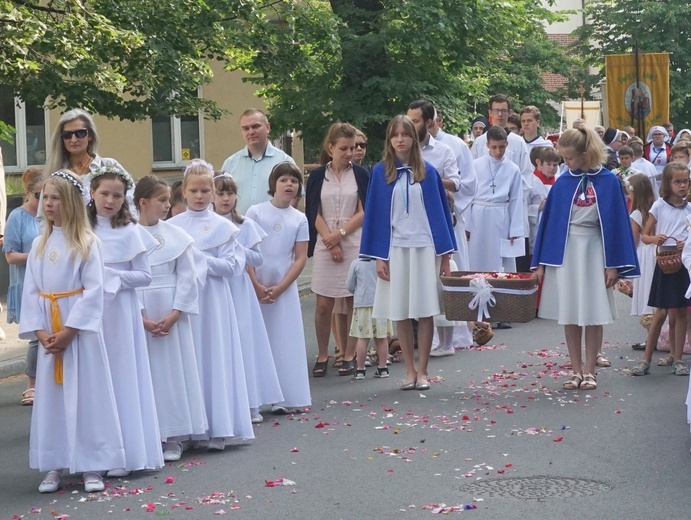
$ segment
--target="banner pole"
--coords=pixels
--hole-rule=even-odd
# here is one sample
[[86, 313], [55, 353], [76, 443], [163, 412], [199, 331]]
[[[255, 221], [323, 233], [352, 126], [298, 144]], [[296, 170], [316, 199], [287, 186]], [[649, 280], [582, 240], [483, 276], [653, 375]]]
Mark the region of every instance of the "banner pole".
[[[645, 136], [645, 127], [643, 117], [643, 107], [640, 100], [634, 108], [637, 109], [636, 117], [638, 118], [637, 131], [639, 136]], [[639, 51], [638, 46], [637, 39], [634, 40], [635, 48], [635, 59], [636, 87], [639, 94], [641, 93], [640, 86], [639, 59]]]

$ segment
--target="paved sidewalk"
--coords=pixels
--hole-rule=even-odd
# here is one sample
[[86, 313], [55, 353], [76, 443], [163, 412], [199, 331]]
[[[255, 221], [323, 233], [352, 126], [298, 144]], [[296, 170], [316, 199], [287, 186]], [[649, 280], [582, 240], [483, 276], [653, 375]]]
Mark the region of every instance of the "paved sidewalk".
[[[3, 301], [3, 310], [0, 314], [0, 327], [6, 332], [6, 338], [0, 341], [0, 379], [23, 374], [26, 366], [25, 359], [28, 342], [18, 338], [18, 324], [7, 324], [5, 306]], [[310, 293], [311, 275], [311, 259], [308, 259], [306, 266], [298, 280], [298, 284], [300, 295], [303, 296]]]

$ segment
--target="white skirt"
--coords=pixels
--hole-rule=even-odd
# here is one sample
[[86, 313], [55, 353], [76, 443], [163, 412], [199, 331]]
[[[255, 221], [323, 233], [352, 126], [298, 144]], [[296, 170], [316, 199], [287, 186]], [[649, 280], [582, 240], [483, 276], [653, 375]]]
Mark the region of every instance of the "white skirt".
[[540, 318], [557, 320], [560, 325], [570, 325], [589, 326], [610, 324], [617, 317], [613, 291], [605, 286], [604, 252], [599, 228], [587, 228], [570, 225], [563, 265], [559, 267], [546, 266], [543, 282], [538, 314]]
[[633, 291], [631, 311], [631, 315], [635, 315], [639, 316], [653, 313], [655, 310], [647, 305], [654, 272], [656, 263], [656, 246], [653, 244], [644, 244], [640, 242], [637, 250], [641, 273], [641, 277], [633, 280]]
[[378, 278], [376, 288], [374, 305], [372, 314], [373, 318], [387, 318], [393, 321], [431, 317], [442, 313], [441, 295], [442, 289], [439, 277], [441, 258], [437, 256], [433, 247], [407, 248], [391, 247], [389, 266], [389, 282]]

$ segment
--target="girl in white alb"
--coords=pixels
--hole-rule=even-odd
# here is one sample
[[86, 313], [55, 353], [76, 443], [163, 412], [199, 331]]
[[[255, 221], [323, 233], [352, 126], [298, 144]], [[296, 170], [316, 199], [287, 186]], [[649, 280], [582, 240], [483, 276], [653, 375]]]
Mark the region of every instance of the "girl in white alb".
[[[257, 297], [247, 270], [243, 268], [237, 275], [230, 278], [229, 282], [234, 301], [239, 303], [235, 307], [237, 320], [244, 325], [239, 329], [252, 419], [253, 424], [263, 422], [263, 417], [258, 409], [262, 406], [283, 401], [282, 394], [268, 336]], [[231, 175], [225, 172], [214, 177], [215, 197], [215, 212], [228, 219], [241, 229], [236, 239], [244, 251], [245, 264], [255, 267], [260, 267], [264, 259], [258, 246], [267, 235], [261, 227], [249, 218], [241, 216], [237, 211], [237, 186]]]
[[126, 462], [124, 468], [116, 468], [108, 472], [109, 477], [125, 476], [132, 471], [163, 467], [163, 460], [149, 360], [139, 301], [135, 289], [151, 284], [151, 272], [146, 252], [158, 243], [135, 223], [126, 200], [126, 191], [133, 186], [132, 178], [118, 163], [104, 160], [103, 165], [90, 174], [91, 201], [87, 206], [87, 214], [96, 234], [103, 244], [103, 259], [105, 266], [104, 290], [105, 294], [103, 329], [125, 448]]
[[202, 435], [206, 433], [208, 425], [194, 347], [190, 316], [199, 312], [197, 279], [192, 246], [194, 239], [179, 228], [163, 220], [169, 209], [170, 190], [166, 182], [154, 176], [140, 178], [134, 192], [134, 201], [140, 216], [139, 223], [159, 244], [148, 252], [153, 282], [149, 286], [137, 288], [137, 293], [143, 308], [142, 313], [148, 347], [164, 460], [169, 461], [179, 460], [183, 450], [183, 441], [189, 440], [191, 435]]
[[244, 266], [244, 254], [236, 240], [239, 230], [234, 224], [210, 211], [213, 195], [213, 167], [208, 163], [198, 159], [190, 162], [185, 171], [182, 190], [188, 210], [170, 219], [170, 223], [183, 229], [194, 238], [195, 262], [201, 285], [199, 296], [199, 314], [191, 317], [197, 363], [202, 384], [209, 428], [205, 435], [193, 437], [199, 440], [208, 440], [208, 449], [213, 450], [223, 450], [228, 438], [250, 439], [254, 438], [237, 318], [228, 280], [237, 275]]
[[255, 221], [268, 235], [259, 245], [264, 262], [258, 267], [248, 266], [249, 272], [260, 303], [284, 400], [274, 405], [273, 413], [285, 413], [291, 408], [299, 408], [312, 405], [307, 368], [305, 338], [298, 290], [296, 281], [306, 262], [309, 237], [308, 224], [305, 215], [291, 206], [291, 201], [301, 193], [302, 175], [294, 164], [285, 162], [275, 166], [269, 178], [269, 192], [273, 198], [269, 201], [250, 207], [246, 216]]
[[37, 362], [36, 394], [32, 412], [29, 457], [31, 467], [48, 472], [39, 487], [39, 492], [55, 492], [59, 488], [63, 470], [73, 473], [82, 473], [86, 492], [102, 491], [105, 487], [99, 472], [125, 466], [125, 453], [102, 331], [103, 311], [103, 268], [100, 243], [89, 227], [83, 202], [81, 182], [69, 172], [60, 171], [52, 174], [44, 184], [43, 203], [45, 226], [42, 235], [35, 239], [27, 263], [22, 301], [19, 335], [22, 339], [38, 338], [40, 351]]
[[637, 251], [641, 272], [641, 277], [633, 280], [633, 287], [631, 315], [639, 316], [652, 314], [655, 310], [647, 304], [655, 266], [655, 256], [656, 246], [652, 244], [645, 244], [641, 239], [643, 230], [646, 224], [652, 204], [655, 202], [655, 196], [648, 177], [644, 174], [638, 173], [627, 178], [625, 182], [631, 203], [631, 211], [630, 216], [632, 231], [637, 247]]

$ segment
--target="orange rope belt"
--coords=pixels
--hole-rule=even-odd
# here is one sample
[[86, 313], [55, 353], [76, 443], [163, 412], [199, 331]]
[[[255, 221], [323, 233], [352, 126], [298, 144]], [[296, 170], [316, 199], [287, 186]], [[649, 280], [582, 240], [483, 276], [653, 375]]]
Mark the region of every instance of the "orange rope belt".
[[[39, 296], [50, 299], [52, 333], [57, 333], [63, 329], [58, 302], [58, 299], [83, 293], [83, 288], [72, 291], [53, 293], [45, 293], [41, 292]], [[63, 365], [62, 354], [55, 355], [54, 378], [56, 384], [63, 384]]]

